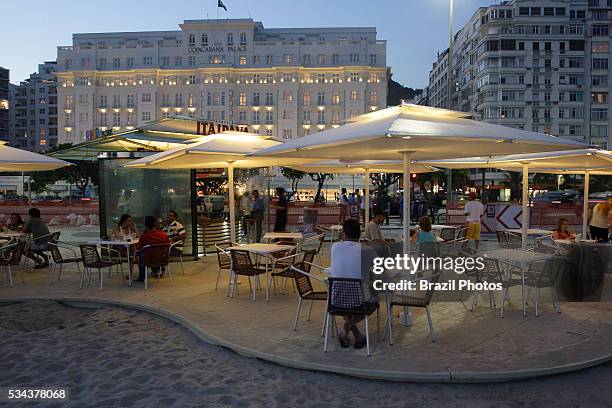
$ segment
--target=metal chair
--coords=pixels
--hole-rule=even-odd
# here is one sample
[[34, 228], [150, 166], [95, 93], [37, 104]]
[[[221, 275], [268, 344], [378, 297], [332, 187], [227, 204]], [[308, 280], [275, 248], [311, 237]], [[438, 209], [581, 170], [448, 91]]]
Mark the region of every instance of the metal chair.
[[284, 283], [286, 288], [287, 278], [293, 278], [294, 273], [291, 269], [296, 260], [302, 254], [296, 253], [297, 249], [297, 245], [291, 249], [285, 251], [272, 254], [273, 259], [270, 271], [271, 271], [271, 280], [274, 287], [274, 291], [276, 294], [276, 283], [275, 278], [284, 278]]
[[83, 268], [80, 279], [80, 288], [82, 288], [84, 279], [87, 278], [87, 284], [89, 284], [91, 280], [91, 269], [97, 269], [99, 274], [100, 282], [100, 289], [103, 289], [103, 276], [102, 269], [108, 268], [109, 278], [112, 278], [112, 267], [117, 265], [117, 268], [122, 268], [121, 255], [118, 251], [108, 248], [109, 253], [115, 252], [117, 257], [116, 259], [112, 258], [112, 257], [107, 260], [102, 259], [96, 245], [86, 244], [79, 245], [83, 264]]
[[406, 307], [415, 307], [424, 308], [426, 311], [428, 322], [430, 335], [432, 343], [436, 341], [430, 310], [430, 305], [434, 292], [434, 284], [438, 282], [441, 275], [441, 271], [425, 270], [416, 273], [414, 276], [418, 281], [425, 280], [430, 283], [427, 290], [420, 292], [421, 296], [415, 296], [411, 291], [401, 292], [393, 292], [391, 298], [387, 303], [387, 328], [389, 332], [390, 345], [393, 345], [392, 327], [393, 311], [392, 312], [394, 306]]
[[57, 231], [52, 233], [46, 234], [35, 238], [30, 235], [28, 237], [26, 247], [24, 254], [26, 255], [24, 258], [24, 266], [26, 266], [29, 253], [30, 254], [35, 254], [40, 255], [45, 258], [48, 263], [49, 260], [49, 255], [46, 253], [50, 251], [49, 249], [41, 251], [35, 251], [31, 249], [32, 242], [36, 243], [37, 241], [40, 242], [46, 239], [47, 245], [49, 241], [58, 241], [60, 236], [61, 231]]
[[500, 248], [505, 249], [509, 248], [508, 238], [507, 233], [506, 231], [497, 230], [496, 233], [497, 238]]
[[[82, 260], [77, 254], [77, 252], [67, 244], [61, 243], [55, 240], [49, 240], [48, 245], [49, 249], [53, 262], [52, 266], [49, 271], [49, 282], [51, 285], [56, 270], [59, 264], [58, 279], [59, 282], [61, 280], [61, 276], [62, 268], [63, 264], [76, 263], [79, 273], [81, 272], [80, 263]], [[67, 258], [63, 256], [60, 248], [65, 250], [70, 251], [72, 256]]]
[[258, 286], [258, 275], [266, 275], [266, 269], [264, 268], [257, 267], [253, 264], [248, 251], [242, 250], [231, 250], [230, 252], [232, 265], [230, 277], [231, 286], [230, 297], [233, 297], [236, 284], [237, 276], [241, 275], [254, 278], [254, 283], [252, 289], [252, 293], [253, 301], [256, 301], [256, 293]]
[[539, 318], [539, 311], [541, 296], [541, 288], [550, 288], [553, 304], [553, 308], [559, 313], [561, 313], [560, 304], [557, 293], [555, 288], [557, 281], [563, 270], [568, 264], [566, 257], [555, 257], [545, 261], [541, 261], [531, 262], [525, 275], [525, 285], [535, 288], [535, 315]]
[[327, 352], [328, 336], [330, 320], [335, 316], [363, 316], [365, 323], [365, 329], [367, 356], [371, 355], [369, 328], [368, 316], [377, 311], [377, 338], [378, 340], [379, 304], [374, 302], [365, 302], [361, 279], [339, 278], [329, 278], [328, 281], [329, 286], [328, 291], [329, 294], [324, 322], [324, 352]]
[[319, 263], [321, 263], [321, 251], [323, 244], [325, 240], [325, 233], [321, 233], [304, 239], [301, 246], [302, 250], [309, 250], [314, 248], [314, 244], [316, 243], [316, 254], [319, 258]]
[[542, 253], [557, 254], [561, 251], [561, 249], [551, 236], [542, 236], [544, 237], [539, 237], [534, 240], [534, 252], [538, 253]]
[[445, 241], [451, 241], [455, 240], [456, 230], [456, 228], [448, 227], [443, 227], [440, 231], [440, 237]]
[[186, 240], [180, 240], [171, 244], [169, 248], [170, 253], [169, 256], [169, 261], [171, 261], [176, 258], [179, 260], [182, 274], [184, 275], [183, 257], [183, 253], [184, 241]]
[[328, 292], [326, 291], [316, 291], [312, 284], [311, 279], [314, 279], [326, 285], [327, 285], [326, 281], [319, 277], [314, 276], [310, 273], [315, 254], [315, 250], [304, 252], [302, 261], [290, 267], [293, 272], [293, 277], [298, 293], [298, 302], [295, 320], [294, 323], [293, 330], [296, 332], [303, 300], [304, 301], [311, 301], [307, 321], [311, 321], [312, 308], [315, 301], [326, 301]]
[[508, 248], [511, 249], [521, 249], [522, 247], [522, 237], [521, 235], [509, 232], [506, 232], [508, 243]]
[[[26, 247], [26, 241], [20, 241], [4, 247], [0, 249], [0, 269], [5, 266], [7, 269], [7, 277], [9, 284], [11, 288], [13, 287], [12, 270], [11, 266], [19, 266], [21, 259]], [[21, 274], [22, 284], [25, 283], [24, 274], [24, 270], [22, 267]]]
[[159, 271], [156, 277], [158, 281], [161, 274], [161, 269], [164, 267], [171, 283], [172, 279], [171, 271], [169, 267], [169, 258], [171, 245], [168, 243], [161, 243], [159, 244], [154, 244], [146, 245], [138, 250], [134, 255], [137, 265], [145, 267], [145, 276], [144, 281], [145, 289], [148, 289], [148, 271], [158, 267]]

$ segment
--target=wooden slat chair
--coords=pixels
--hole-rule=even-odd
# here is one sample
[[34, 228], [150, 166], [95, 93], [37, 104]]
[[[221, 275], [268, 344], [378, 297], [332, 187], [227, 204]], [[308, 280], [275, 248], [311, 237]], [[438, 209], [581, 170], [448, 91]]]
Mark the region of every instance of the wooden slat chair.
[[[27, 242], [22, 240], [21, 240], [0, 249], [0, 270], [2, 267], [6, 267], [8, 283], [11, 288], [13, 288], [12, 267], [20, 266], [21, 258], [25, 251]], [[24, 269], [22, 266], [21, 272], [21, 276], [22, 284], [25, 283], [24, 274]]]
[[257, 267], [253, 264], [248, 251], [242, 250], [230, 250], [232, 265], [230, 280], [231, 284], [230, 297], [233, 297], [235, 291], [237, 276], [241, 275], [254, 278], [254, 283], [252, 289], [252, 295], [253, 301], [256, 301], [256, 292], [258, 288], [258, 275], [266, 275], [266, 269], [264, 268]]
[[327, 285], [326, 281], [319, 277], [314, 276], [310, 273], [313, 266], [320, 268], [312, 263], [317, 251], [311, 250], [302, 253], [303, 257], [302, 261], [293, 265], [291, 269], [293, 272], [293, 277], [298, 294], [298, 302], [295, 320], [294, 323], [293, 330], [296, 332], [302, 304], [305, 301], [310, 301], [310, 306], [307, 321], [311, 321], [312, 308], [315, 301], [327, 301], [327, 290], [323, 291], [316, 291], [312, 284], [311, 279], [314, 279], [326, 285]]
[[91, 269], [98, 269], [101, 290], [103, 287], [103, 276], [102, 269], [108, 268], [109, 277], [112, 277], [112, 267], [117, 265], [117, 269], [122, 268], [121, 254], [117, 251], [109, 248], [105, 249], [109, 254], [115, 254], [115, 257], [110, 257], [105, 260], [102, 259], [96, 245], [86, 244], [80, 244], [79, 246], [81, 254], [81, 258], [83, 263], [83, 268], [80, 279], [80, 288], [82, 288], [85, 278], [88, 286], [91, 281]]
[[148, 289], [148, 272], [153, 270], [153, 268], [159, 268], [159, 271], [156, 277], [158, 281], [162, 273], [162, 268], [165, 268], [165, 272], [168, 276], [171, 283], [172, 279], [171, 271], [169, 267], [169, 261], [171, 244], [167, 243], [162, 243], [158, 244], [154, 244], [146, 245], [138, 250], [134, 255], [135, 263], [137, 265], [145, 265], [145, 278], [144, 283], [145, 289]]

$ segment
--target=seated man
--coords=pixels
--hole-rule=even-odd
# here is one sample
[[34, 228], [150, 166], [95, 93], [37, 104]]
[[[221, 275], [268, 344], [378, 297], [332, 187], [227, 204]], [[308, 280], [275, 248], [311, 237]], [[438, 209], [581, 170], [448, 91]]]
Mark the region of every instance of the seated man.
[[176, 256], [182, 254], [183, 248], [183, 243], [186, 238], [186, 232], [183, 225], [177, 220], [177, 214], [174, 210], [170, 210], [167, 214], [167, 225], [163, 228], [163, 232], [167, 234], [169, 239], [171, 243], [180, 242], [174, 246], [171, 255]]
[[[170, 241], [166, 233], [156, 228], [156, 221], [154, 216], [145, 216], [145, 230], [141, 236], [138, 245], [138, 249], [140, 250], [148, 245], [165, 244], [169, 244]], [[146, 269], [144, 262], [148, 253], [145, 251], [155, 250], [154, 248], [150, 248], [140, 252], [138, 261], [139, 265], [139, 278], [134, 282], [144, 282], [145, 279]], [[159, 272], [159, 268], [153, 268], [152, 273], [155, 277]]]
[[364, 235], [365, 238], [371, 241], [377, 242], [382, 244], [386, 244], [390, 242], [394, 242], [394, 240], [389, 239], [385, 239], [379, 226], [384, 222], [386, 216], [384, 212], [379, 209], [375, 209], [373, 218], [370, 222], [366, 224]]
[[32, 240], [29, 249], [26, 254], [27, 257], [33, 260], [36, 264], [34, 268], [37, 269], [43, 268], [49, 266], [48, 257], [44, 252], [48, 251], [48, 241], [50, 238], [50, 232], [46, 224], [41, 218], [40, 210], [36, 208], [32, 208], [28, 211], [30, 218], [25, 224], [21, 232], [32, 234]]
[[[366, 245], [362, 246], [359, 242], [360, 236], [360, 225], [358, 221], [354, 219], [347, 219], [343, 225], [343, 241], [334, 243], [331, 249], [331, 265], [329, 269], [329, 276], [332, 278], [346, 278], [361, 279], [364, 296], [364, 302], [375, 302], [378, 300], [372, 290], [370, 273], [376, 253]], [[343, 348], [349, 347], [350, 344], [349, 333], [352, 332], [355, 340], [354, 345], [355, 348], [361, 348], [366, 345], [366, 338], [359, 330], [357, 324], [364, 318], [361, 316], [349, 316], [344, 318], [345, 322], [343, 328], [339, 330], [338, 339]]]

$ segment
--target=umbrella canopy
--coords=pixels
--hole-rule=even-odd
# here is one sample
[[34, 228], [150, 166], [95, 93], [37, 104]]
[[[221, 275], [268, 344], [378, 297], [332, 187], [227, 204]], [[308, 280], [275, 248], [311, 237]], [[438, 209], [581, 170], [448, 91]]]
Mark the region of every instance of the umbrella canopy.
[[[525, 153], [586, 148], [584, 144], [553, 136], [516, 129], [468, 119], [469, 115], [465, 113], [415, 105], [405, 104], [353, 118], [351, 122], [343, 126], [289, 141], [283, 144], [261, 150], [254, 156], [297, 157], [323, 157], [333, 159], [359, 159], [390, 160], [402, 158], [404, 178], [404, 219], [410, 219], [409, 177], [411, 160], [476, 156], [483, 153], [499, 154]], [[409, 253], [409, 222], [404, 222], [404, 253]]]
[[[584, 174], [585, 178], [582, 233], [585, 238], [587, 230], [589, 184], [590, 174], [612, 174], [612, 152], [606, 150], [588, 149], [563, 151], [491, 157], [476, 157], [456, 159], [447, 159], [426, 161], [421, 164], [435, 165], [448, 168], [498, 168], [511, 171], [523, 171], [523, 212], [525, 215], [528, 211], [527, 203], [528, 199], [528, 170], [544, 173]], [[524, 230], [523, 240], [525, 246], [527, 237]]]
[[0, 171], [5, 172], [21, 172], [42, 171], [53, 170], [71, 165], [71, 163], [51, 157], [24, 150], [6, 146], [3, 141], [0, 145]]

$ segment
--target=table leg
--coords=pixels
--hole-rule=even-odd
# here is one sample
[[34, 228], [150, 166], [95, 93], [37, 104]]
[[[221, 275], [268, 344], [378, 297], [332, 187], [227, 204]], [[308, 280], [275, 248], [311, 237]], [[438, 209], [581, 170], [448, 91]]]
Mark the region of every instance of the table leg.
[[269, 259], [267, 255], [265, 258], [265, 263], [266, 287], [266, 302], [270, 301], [269, 300], [269, 270], [268, 272], [269, 266]]
[[127, 252], [126, 250], [128, 265], [128, 283], [130, 287], [132, 284], [132, 264], [130, 256], [130, 246], [128, 243], [127, 248]]
[[525, 296], [525, 266], [527, 266], [523, 264], [522, 266], [521, 264], [521, 282], [522, 292], [523, 312], [523, 316], [526, 317], [527, 315], [526, 305]]

